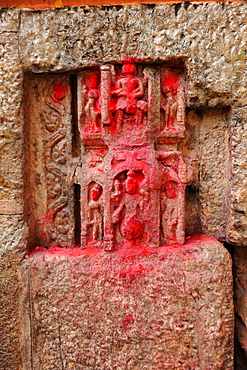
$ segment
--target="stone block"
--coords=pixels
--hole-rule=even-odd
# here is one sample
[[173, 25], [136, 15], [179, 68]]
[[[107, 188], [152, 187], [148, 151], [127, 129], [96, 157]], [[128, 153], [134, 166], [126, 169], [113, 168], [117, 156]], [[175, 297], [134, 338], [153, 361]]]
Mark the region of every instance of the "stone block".
[[232, 114], [232, 123], [231, 127], [232, 137], [231, 149], [232, 153], [232, 168], [231, 191], [231, 195], [229, 207], [229, 220], [227, 232], [227, 236], [229, 243], [240, 245], [247, 245], [247, 191], [246, 187], [247, 165], [246, 161], [247, 151], [247, 133], [246, 129], [247, 125], [247, 108], [245, 107], [233, 109]]
[[122, 249], [110, 254], [93, 247], [85, 249], [38, 249], [22, 263], [22, 280], [24, 288], [21, 299], [22, 339], [24, 366], [25, 370], [33, 368], [37, 370], [66, 369], [139, 369], [191, 369], [195, 370], [222, 369], [233, 369], [233, 315], [231, 261], [229, 254], [216, 239], [205, 237], [195, 237], [188, 240], [184, 246], [165, 246], [155, 250], [150, 248]]
[[20, 335], [19, 315], [18, 298], [19, 290], [20, 288], [17, 271], [20, 264], [21, 259], [19, 255], [12, 251], [2, 252], [1, 250], [0, 269], [0, 370], [22, 370], [22, 364], [19, 341]]
[[247, 6], [244, 2], [236, 3], [216, 3], [178, 4], [158, 4], [152, 7], [143, 4], [131, 5], [126, 5], [119, 8], [113, 7], [83, 7], [45, 10], [41, 12], [29, 11], [23, 11], [21, 15], [20, 38], [20, 56], [25, 70], [30, 70], [36, 72], [75, 70], [87, 66], [115, 61], [122, 61], [127, 55], [140, 60], [171, 60], [178, 57], [186, 61], [189, 78], [188, 88], [189, 94], [187, 101], [189, 106], [212, 106], [221, 105], [225, 106], [237, 102], [242, 105], [246, 104], [246, 90], [242, 82], [246, 67], [245, 45], [246, 41], [246, 24], [245, 15]]
[[22, 368], [19, 342], [20, 328], [19, 324], [18, 299], [19, 288], [18, 269], [23, 256], [23, 252], [26, 248], [26, 232], [25, 223], [23, 220], [23, 210], [24, 206], [23, 197], [23, 147], [24, 141], [22, 109], [21, 108], [23, 93], [22, 69], [19, 59], [19, 46], [17, 33], [19, 29], [19, 18], [20, 10], [14, 9], [0, 9], [0, 16], [0, 131], [0, 242], [0, 369], [18, 370]]
[[228, 108], [209, 108], [198, 110], [190, 110], [187, 115], [186, 124], [186, 137], [182, 144], [182, 150], [184, 154], [190, 157], [194, 168], [194, 181], [187, 197], [187, 230], [188, 234], [202, 233], [209, 236], [213, 236], [225, 240], [226, 227], [228, 220], [228, 214], [227, 210], [229, 195], [230, 167], [231, 163], [230, 154], [230, 120]]
[[233, 257], [234, 278], [235, 294], [234, 296], [236, 313], [236, 333], [241, 346], [245, 353], [247, 359], [247, 272], [246, 274], [247, 268], [247, 248], [242, 246], [236, 246], [234, 250]]

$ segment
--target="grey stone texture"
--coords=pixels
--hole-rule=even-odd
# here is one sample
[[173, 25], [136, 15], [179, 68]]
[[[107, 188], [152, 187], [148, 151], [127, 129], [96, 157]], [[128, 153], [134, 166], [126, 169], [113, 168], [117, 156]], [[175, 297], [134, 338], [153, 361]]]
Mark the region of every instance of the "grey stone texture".
[[10, 10], [2, 10], [0, 13], [0, 74], [1, 78], [0, 91], [0, 172], [0, 221], [1, 225], [0, 232], [0, 350], [0, 369], [9, 369], [11, 370], [22, 369], [19, 340], [20, 332], [18, 298], [20, 288], [18, 276], [19, 267], [25, 251], [27, 247], [26, 242], [26, 228], [23, 213], [24, 202], [23, 201], [23, 168], [24, 142], [22, 108], [23, 88], [22, 90], [23, 76], [22, 67], [20, 63], [19, 54], [18, 31], [19, 30], [20, 12], [14, 9]]
[[[184, 247], [162, 247], [156, 250], [147, 247], [136, 249], [123, 249], [109, 254], [99, 249], [89, 248], [81, 251], [60, 249], [43, 250], [27, 258], [22, 265], [24, 287], [30, 287], [23, 296], [24, 314], [29, 303], [31, 315], [26, 316], [25, 334], [23, 338], [25, 369], [47, 370], [56, 369], [179, 369], [233, 369], [233, 314], [231, 260], [230, 256], [221, 243], [212, 238], [202, 237], [190, 239]], [[32, 364], [30, 364], [30, 346], [32, 353]]]
[[[125, 57], [132, 57], [143, 62], [180, 60], [185, 64], [187, 75], [188, 137], [183, 145], [183, 152], [192, 158], [196, 176], [188, 194], [187, 229], [188, 233], [202, 232], [242, 247], [243, 255], [247, 242], [246, 226], [247, 222], [247, 202], [245, 181], [246, 167], [246, 109], [247, 101], [246, 76], [247, 4], [218, 2], [212, 3], [185, 3], [179, 4], [135, 5], [119, 7], [80, 7], [38, 11], [4, 9], [0, 10], [0, 146], [1, 150], [0, 161], [0, 209], [1, 229], [0, 236], [1, 272], [0, 369], [24, 369], [20, 353], [20, 323], [18, 313], [19, 267], [27, 248], [27, 228], [26, 205], [30, 196], [25, 189], [26, 170], [24, 148], [25, 136], [23, 110], [25, 95], [23, 81], [26, 75], [60, 72], [68, 73], [79, 71], [85, 67], [111, 62], [122, 62]], [[238, 295], [238, 304], [244, 308], [241, 314], [242, 326], [242, 335], [246, 335], [245, 315], [246, 305], [242, 295]], [[218, 313], [205, 305], [205, 318], [220, 320]], [[238, 269], [240, 258], [235, 259], [235, 278], [246, 273]], [[66, 270], [60, 272], [56, 278], [64, 282], [68, 277]], [[200, 274], [204, 276], [211, 266], [204, 263]], [[223, 280], [214, 285], [216, 290], [227, 282]], [[68, 279], [67, 296], [72, 295]], [[222, 312], [224, 325], [228, 322]], [[57, 264], [66, 263], [58, 259]], [[42, 319], [53, 320], [51, 316]], [[227, 368], [223, 365], [214, 368]], [[245, 280], [241, 286], [245, 289]], [[215, 264], [218, 258], [215, 254]]]

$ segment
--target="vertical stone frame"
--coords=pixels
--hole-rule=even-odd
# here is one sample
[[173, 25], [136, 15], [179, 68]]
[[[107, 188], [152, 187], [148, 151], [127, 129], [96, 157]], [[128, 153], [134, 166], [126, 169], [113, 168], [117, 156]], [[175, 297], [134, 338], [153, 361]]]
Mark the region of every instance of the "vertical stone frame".
[[25, 112], [26, 120], [26, 137], [28, 172], [26, 191], [26, 196], [28, 204], [30, 235], [30, 245], [47, 247], [54, 246], [68, 247], [73, 245], [74, 239], [74, 218], [73, 181], [70, 175], [72, 156], [72, 135], [71, 94], [71, 85], [69, 76], [56, 76], [47, 75], [43, 76], [27, 76], [25, 81], [26, 93], [26, 108]]

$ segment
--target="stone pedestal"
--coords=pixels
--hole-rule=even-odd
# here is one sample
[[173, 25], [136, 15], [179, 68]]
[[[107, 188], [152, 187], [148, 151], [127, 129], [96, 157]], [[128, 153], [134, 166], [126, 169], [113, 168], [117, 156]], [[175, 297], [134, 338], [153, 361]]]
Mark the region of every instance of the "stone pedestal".
[[37, 370], [66, 369], [120, 369], [201, 369], [233, 369], [233, 314], [232, 291], [231, 260], [229, 254], [216, 239], [205, 237], [193, 237], [183, 246], [165, 246], [155, 250], [147, 247], [132, 249], [121, 249], [116, 252], [108, 253], [96, 248], [80, 249], [60, 249], [38, 250], [24, 261], [22, 267], [23, 295], [21, 299], [21, 315], [23, 327], [23, 346], [24, 368]]

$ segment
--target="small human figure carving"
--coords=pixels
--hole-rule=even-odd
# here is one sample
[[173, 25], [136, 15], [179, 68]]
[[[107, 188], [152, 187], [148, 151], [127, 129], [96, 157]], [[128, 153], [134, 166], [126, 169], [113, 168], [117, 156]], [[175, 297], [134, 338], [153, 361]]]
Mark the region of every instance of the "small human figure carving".
[[100, 108], [100, 95], [99, 82], [99, 78], [98, 74], [95, 73], [90, 75], [88, 79], [89, 87], [88, 91], [87, 92], [88, 100], [85, 106], [85, 110], [87, 121], [88, 121], [89, 131], [94, 132], [100, 132], [100, 130], [98, 126], [98, 117], [99, 117], [101, 113]]
[[112, 94], [117, 96], [116, 112], [117, 120], [117, 129], [121, 129], [123, 121], [124, 115], [126, 113], [135, 117], [135, 124], [142, 124], [142, 119], [143, 113], [147, 111], [147, 103], [143, 100], [138, 99], [144, 95], [144, 87], [142, 79], [136, 76], [136, 68], [134, 64], [128, 63], [123, 65], [122, 72], [123, 70], [124, 77], [120, 78], [116, 83], [116, 89]]
[[120, 203], [120, 202], [122, 195], [122, 186], [121, 182], [117, 179], [114, 180], [113, 188], [113, 192], [111, 198], [113, 202], [114, 207], [118, 206]]
[[141, 218], [140, 214], [144, 211], [144, 198], [138, 191], [138, 184], [135, 175], [134, 171], [128, 171], [127, 176], [125, 183], [125, 192], [123, 195], [119, 205], [115, 210], [112, 216], [112, 224], [120, 224], [120, 231], [122, 235], [126, 240], [133, 241], [140, 239], [143, 235], [145, 226], [144, 222]]
[[102, 192], [102, 188], [99, 184], [95, 184], [92, 188], [90, 192], [90, 199], [88, 205], [88, 215], [87, 213], [88, 221], [88, 227], [92, 227], [92, 239], [94, 242], [103, 239], [103, 225], [102, 206], [100, 200], [100, 199]]
[[161, 210], [162, 208], [161, 221], [162, 229], [165, 242], [168, 243], [173, 242], [171, 243], [177, 242], [176, 229], [177, 229], [179, 213], [178, 208], [178, 184], [173, 181], [168, 181], [164, 186], [164, 190], [163, 195], [161, 199]]
[[63, 234], [67, 234], [69, 231], [69, 212], [67, 209], [63, 209], [57, 213], [55, 217], [55, 224], [57, 232]]
[[164, 111], [164, 121], [165, 125], [164, 129], [176, 129], [175, 125], [176, 121], [177, 114], [178, 108], [178, 103], [176, 99], [176, 89], [174, 89], [170, 87], [162, 86], [162, 91], [165, 96], [165, 104], [161, 105], [161, 107]]

